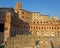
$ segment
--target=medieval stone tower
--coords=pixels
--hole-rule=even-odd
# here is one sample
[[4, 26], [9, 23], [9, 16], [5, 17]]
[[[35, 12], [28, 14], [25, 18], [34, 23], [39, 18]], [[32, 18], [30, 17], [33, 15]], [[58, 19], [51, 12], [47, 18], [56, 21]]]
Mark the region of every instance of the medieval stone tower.
[[15, 9], [22, 9], [22, 3], [18, 2], [17, 1]]

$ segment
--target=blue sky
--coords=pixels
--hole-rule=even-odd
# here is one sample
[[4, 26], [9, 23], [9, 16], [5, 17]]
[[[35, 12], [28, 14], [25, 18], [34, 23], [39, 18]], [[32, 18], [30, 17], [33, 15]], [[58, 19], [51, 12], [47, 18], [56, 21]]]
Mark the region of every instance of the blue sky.
[[39, 13], [43, 14], [51, 16], [49, 17], [58, 16], [60, 20], [60, 0], [0, 0], [0, 7], [11, 7], [15, 8], [16, 1], [17, 2], [22, 2], [22, 8], [29, 11], [36, 12], [41, 12]]

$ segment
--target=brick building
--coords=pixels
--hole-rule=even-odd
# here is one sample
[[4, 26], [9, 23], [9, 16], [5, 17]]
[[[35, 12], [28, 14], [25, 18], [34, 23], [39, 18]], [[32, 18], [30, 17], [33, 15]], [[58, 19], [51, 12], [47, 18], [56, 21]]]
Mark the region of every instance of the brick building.
[[4, 48], [59, 48], [60, 44], [60, 37], [59, 39], [60, 35], [60, 21], [57, 16], [55, 16], [52, 18], [49, 17], [49, 15], [44, 15], [38, 12], [32, 12], [22, 9], [22, 3], [17, 2], [16, 5], [15, 9], [11, 8], [0, 8], [0, 19], [1, 17], [0, 22], [0, 26], [2, 23], [2, 26], [3, 30], [1, 34], [3, 34], [3, 36], [0, 36], [2, 39], [1, 38], [1, 43], [4, 43], [5, 47], [4, 45]]
[[[29, 32], [32, 32], [30, 33], [40, 36], [60, 36], [60, 21], [57, 16], [55, 16], [52, 18], [49, 17], [49, 15], [43, 15], [38, 12], [30, 12], [23, 9], [21, 8], [23, 7], [17, 7], [18, 5], [17, 3], [15, 11], [18, 12], [19, 12], [19, 19], [20, 19], [29, 24]], [[20, 2], [20, 6], [23, 6], [21, 4]], [[24, 32], [24, 31], [23, 30], [23, 32]], [[38, 34], [39, 34], [40, 35], [38, 35]]]

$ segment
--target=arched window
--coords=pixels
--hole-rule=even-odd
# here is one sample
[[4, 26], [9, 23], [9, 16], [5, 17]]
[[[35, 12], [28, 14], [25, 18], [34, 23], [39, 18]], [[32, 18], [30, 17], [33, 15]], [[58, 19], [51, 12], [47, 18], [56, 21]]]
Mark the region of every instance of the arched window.
[[30, 27], [31, 29], [33, 28], [31, 27]]
[[38, 27], [35, 28], [38, 29]]
[[40, 23], [42, 23], [41, 21]]
[[34, 21], [34, 23], [35, 23], [35, 22]]
[[44, 23], [45, 23], [45, 22], [44, 21]]
[[35, 27], [34, 28], [35, 30]]
[[47, 22], [48, 24], [48, 21]]
[[21, 13], [24, 14], [24, 12]]
[[53, 27], [52, 28], [53, 30]]
[[39, 23], [38, 21], [37, 23]]
[[59, 27], [56, 28], [59, 29]]
[[46, 29], [46, 27], [43, 28]]
[[43, 30], [43, 27], [42, 28]]
[[48, 27], [47, 28], [48, 30]]
[[55, 28], [56, 30], [56, 27]]
[[24, 16], [21, 17], [24, 18]]
[[40, 27], [39, 28], [40, 30]]

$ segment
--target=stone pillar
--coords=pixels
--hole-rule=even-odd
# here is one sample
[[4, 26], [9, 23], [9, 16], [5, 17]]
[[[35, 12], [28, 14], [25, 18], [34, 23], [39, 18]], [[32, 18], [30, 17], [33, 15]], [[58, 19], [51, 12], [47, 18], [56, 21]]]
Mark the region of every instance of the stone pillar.
[[10, 31], [10, 27], [11, 23], [10, 25], [11, 19], [11, 13], [9, 12], [7, 12], [5, 18], [4, 29], [4, 44], [6, 42], [8, 37], [9, 37]]

